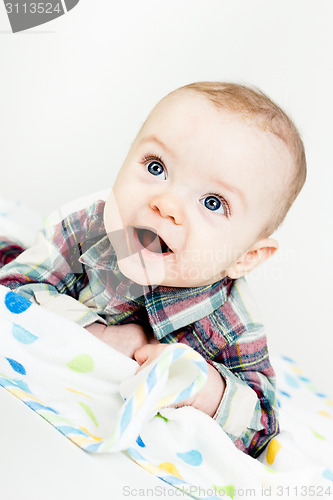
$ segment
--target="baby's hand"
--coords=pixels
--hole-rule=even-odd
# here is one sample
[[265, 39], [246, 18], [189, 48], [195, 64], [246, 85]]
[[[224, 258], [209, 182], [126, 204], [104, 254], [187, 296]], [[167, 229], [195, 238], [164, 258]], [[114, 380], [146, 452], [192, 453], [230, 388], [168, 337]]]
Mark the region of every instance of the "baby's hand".
[[145, 367], [149, 364], [161, 354], [169, 344], [164, 344], [158, 343], [156, 344], [146, 344], [139, 348], [134, 352], [134, 359], [139, 363], [140, 367], [138, 370], [139, 371]]
[[[176, 408], [184, 406], [192, 406], [202, 411], [212, 417], [215, 415], [222, 398], [225, 388], [225, 381], [217, 370], [211, 365], [207, 363], [208, 367], [208, 377], [206, 382], [202, 389], [195, 395], [183, 401], [171, 406]], [[146, 344], [137, 349], [134, 353], [134, 357], [139, 364], [141, 365], [138, 371], [142, 369], [153, 361], [169, 344], [158, 344], [156, 345]]]
[[132, 323], [121, 325], [113, 325], [107, 326], [96, 322], [86, 328], [89, 332], [110, 346], [128, 356], [134, 359], [134, 352], [141, 347], [151, 342], [158, 342], [156, 339], [152, 338], [148, 331], [138, 324]]

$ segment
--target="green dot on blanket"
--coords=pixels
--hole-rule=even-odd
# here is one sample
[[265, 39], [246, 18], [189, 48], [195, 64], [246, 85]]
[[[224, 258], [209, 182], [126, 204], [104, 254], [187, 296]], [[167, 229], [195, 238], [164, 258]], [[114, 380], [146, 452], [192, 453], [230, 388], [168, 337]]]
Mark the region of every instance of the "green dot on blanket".
[[94, 362], [91, 356], [87, 354], [82, 354], [77, 356], [67, 363], [67, 365], [71, 370], [82, 373], [86, 373], [90, 372], [94, 370]]

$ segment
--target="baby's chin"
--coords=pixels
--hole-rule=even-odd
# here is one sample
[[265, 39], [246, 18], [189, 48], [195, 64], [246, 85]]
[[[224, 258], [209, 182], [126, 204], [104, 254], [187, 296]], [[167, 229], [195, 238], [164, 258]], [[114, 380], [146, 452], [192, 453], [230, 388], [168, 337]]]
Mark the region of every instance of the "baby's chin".
[[123, 275], [135, 283], [142, 286], [148, 286], [154, 288], [161, 286], [173, 288], [183, 288], [207, 286], [220, 280], [222, 276], [213, 277], [209, 279], [205, 279], [200, 277], [196, 279], [189, 276], [175, 276], [175, 272], [169, 277], [167, 272], [163, 277], [161, 275], [159, 280], [156, 279], [156, 274], [151, 271], [148, 275], [147, 269], [133, 269], [133, 266], [128, 263], [122, 262], [118, 262], [119, 268]]
[[146, 256], [141, 252], [139, 252], [118, 260], [118, 267], [123, 275], [135, 283], [142, 286], [147, 286], [155, 288], [159, 286], [182, 288], [207, 286], [217, 282], [225, 277], [226, 273], [222, 271], [216, 274], [210, 270], [200, 268], [193, 266], [181, 266], [179, 262], [173, 260], [172, 256], [165, 258], [158, 257], [153, 259]]
[[124, 259], [118, 260], [118, 266], [122, 274], [127, 278], [140, 285], [145, 286], [151, 286], [155, 287], [159, 285], [164, 281], [165, 277], [165, 270], [163, 262], [153, 265], [145, 266], [142, 258], [138, 252]]
[[188, 285], [188, 281], [180, 279], [174, 276], [172, 272], [172, 276], [168, 276], [165, 267], [160, 265], [151, 267], [153, 266], [146, 267], [142, 266], [142, 261], [138, 262], [139, 258], [132, 258], [138, 256], [132, 256], [128, 258], [118, 262], [119, 269], [124, 276], [139, 285], [155, 288], [159, 286], [173, 287], [177, 287], [200, 286], [198, 285]]

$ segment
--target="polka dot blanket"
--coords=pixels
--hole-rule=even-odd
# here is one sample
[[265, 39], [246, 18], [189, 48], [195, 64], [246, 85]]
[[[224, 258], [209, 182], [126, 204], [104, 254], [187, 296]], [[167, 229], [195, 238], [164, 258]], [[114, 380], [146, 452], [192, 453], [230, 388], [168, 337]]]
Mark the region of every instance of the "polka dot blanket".
[[204, 385], [207, 375], [206, 364], [199, 355], [183, 344], [171, 345], [151, 364], [137, 374], [137, 363], [98, 340], [83, 328], [32, 303], [1, 285], [0, 293], [0, 384], [52, 425], [64, 436], [89, 453], [111, 453], [122, 450], [140, 466], [191, 497], [200, 499], [241, 498], [328, 498], [333, 496], [333, 401], [315, 389], [290, 358], [276, 358], [273, 362], [277, 373], [281, 431], [271, 442], [259, 459], [254, 459], [237, 450], [223, 430], [207, 415], [191, 407], [164, 408], [195, 393]]

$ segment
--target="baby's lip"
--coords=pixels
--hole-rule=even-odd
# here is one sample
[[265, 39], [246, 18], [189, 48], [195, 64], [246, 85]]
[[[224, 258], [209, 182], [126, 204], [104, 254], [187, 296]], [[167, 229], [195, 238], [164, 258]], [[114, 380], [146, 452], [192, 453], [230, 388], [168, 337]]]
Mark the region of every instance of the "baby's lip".
[[[157, 236], [159, 238], [162, 252], [155, 252], [157, 253], [166, 254], [166, 255], [174, 252], [170, 246], [169, 247], [168, 241], [159, 234], [154, 228], [146, 226], [133, 226], [132, 229], [135, 233], [140, 243], [143, 244], [140, 240], [140, 229], [141, 231], [145, 230], [150, 232]], [[149, 250], [150, 250], [149, 245], [150, 247], [150, 244], [145, 247]]]

